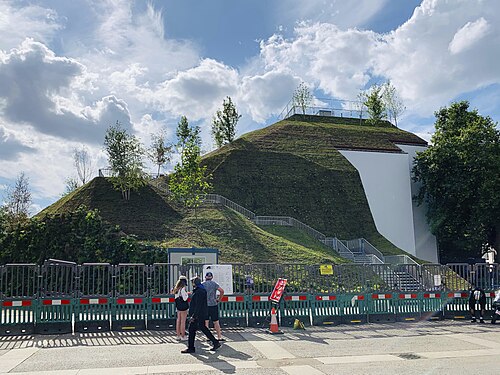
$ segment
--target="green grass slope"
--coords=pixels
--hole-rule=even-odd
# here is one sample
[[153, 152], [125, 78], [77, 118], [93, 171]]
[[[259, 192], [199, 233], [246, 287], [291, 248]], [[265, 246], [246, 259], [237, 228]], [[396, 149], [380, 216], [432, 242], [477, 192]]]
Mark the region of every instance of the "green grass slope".
[[220, 249], [220, 262], [260, 262], [341, 263], [346, 261], [332, 250], [295, 228], [289, 228], [283, 231], [269, 230], [265, 227], [260, 228], [247, 219], [231, 210], [216, 206], [201, 207], [195, 211], [187, 210], [172, 205], [162, 192], [149, 186], [132, 193], [130, 201], [123, 201], [120, 193], [114, 190], [110, 182], [105, 178], [96, 178], [37, 214], [42, 220], [45, 215], [72, 212], [82, 205], [90, 209], [98, 209], [104, 220], [114, 225], [119, 225], [123, 232], [135, 235], [146, 242], [164, 247], [214, 247]]
[[306, 234], [294, 228], [259, 227], [239, 214], [229, 209], [217, 207], [202, 207], [195, 213], [191, 211], [179, 221], [169, 227], [165, 240], [160, 243], [164, 247], [214, 247], [220, 249], [220, 260], [224, 262], [250, 263], [263, 262], [290, 263], [343, 263], [347, 261], [340, 257], [331, 249], [310, 237]]
[[346, 239], [364, 237], [377, 246], [385, 254], [397, 254], [402, 252], [377, 232], [358, 172], [338, 150], [349, 149], [395, 152], [402, 152], [394, 143], [413, 144], [426, 144], [414, 134], [400, 130], [388, 123], [375, 127], [358, 120], [309, 116], [296, 116], [270, 126], [244, 135], [235, 141], [207, 155], [203, 160], [213, 174], [214, 191], [238, 203], [260, 215], [278, 215], [291, 216], [330, 236]]
[[159, 240], [163, 238], [167, 227], [181, 219], [181, 214], [171, 206], [165, 195], [150, 186], [143, 187], [137, 192], [132, 192], [130, 200], [125, 202], [122, 198], [121, 193], [113, 189], [112, 185], [106, 178], [98, 177], [91, 181], [40, 212], [37, 216], [42, 217], [47, 214], [51, 214], [75, 211], [79, 206], [84, 206], [90, 209], [98, 209], [103, 219], [112, 224], [117, 225], [127, 234], [134, 234], [140, 239], [155, 239]]

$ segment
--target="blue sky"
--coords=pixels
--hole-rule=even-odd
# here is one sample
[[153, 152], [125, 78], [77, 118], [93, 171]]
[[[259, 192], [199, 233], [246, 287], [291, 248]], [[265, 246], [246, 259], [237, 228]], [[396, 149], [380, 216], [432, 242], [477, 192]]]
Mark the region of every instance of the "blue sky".
[[85, 146], [91, 154], [95, 170], [107, 166], [102, 144], [106, 128], [118, 120], [148, 146], [151, 134], [163, 130], [174, 140], [175, 127], [181, 115], [202, 128], [204, 152], [215, 148], [210, 136], [211, 119], [226, 95], [232, 97], [242, 115], [237, 131], [239, 135], [271, 124], [290, 99], [294, 89], [303, 80], [317, 96], [351, 100], [373, 82], [392, 80], [407, 108], [399, 122], [399, 126], [428, 139], [433, 131], [434, 111], [456, 100], [466, 99], [482, 114], [499, 121], [500, 77], [500, 3], [495, 0], [353, 0], [209, 1], [56, 0], [24, 1], [0, 0], [0, 155], [0, 198], [5, 187], [13, 184], [17, 175], [24, 171], [29, 178], [34, 199], [33, 213], [58, 199], [65, 189], [65, 179], [77, 176], [72, 159], [73, 149]]

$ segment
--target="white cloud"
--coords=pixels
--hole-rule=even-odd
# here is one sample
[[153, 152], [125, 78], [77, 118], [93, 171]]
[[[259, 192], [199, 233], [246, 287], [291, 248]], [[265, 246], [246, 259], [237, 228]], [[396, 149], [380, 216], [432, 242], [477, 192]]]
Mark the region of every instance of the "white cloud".
[[464, 51], [470, 48], [484, 37], [486, 36], [490, 29], [490, 26], [486, 20], [482, 17], [474, 22], [468, 22], [461, 28], [457, 31], [449, 45], [449, 50], [452, 54], [456, 54]]
[[61, 27], [58, 21], [58, 16], [56, 11], [36, 5], [22, 5], [17, 1], [9, 1], [2, 0], [0, 3], [0, 49], [8, 50], [18, 45], [28, 36], [42, 42], [47, 43], [53, 38], [55, 34]]

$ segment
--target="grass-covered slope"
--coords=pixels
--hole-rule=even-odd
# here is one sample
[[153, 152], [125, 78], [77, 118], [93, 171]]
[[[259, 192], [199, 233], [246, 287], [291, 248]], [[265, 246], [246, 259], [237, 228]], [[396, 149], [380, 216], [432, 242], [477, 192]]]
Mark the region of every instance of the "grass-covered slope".
[[289, 228], [283, 231], [267, 231], [266, 227], [260, 228], [245, 218], [231, 210], [214, 206], [202, 207], [195, 211], [185, 210], [171, 204], [166, 196], [156, 189], [149, 186], [131, 194], [130, 202], [123, 201], [120, 193], [114, 190], [110, 182], [104, 178], [96, 178], [89, 183], [61, 199], [41, 212], [37, 216], [42, 219], [45, 215], [73, 212], [82, 205], [90, 209], [98, 209], [104, 220], [114, 225], [119, 225], [123, 232], [134, 235], [143, 240], [150, 240], [152, 244], [168, 247], [212, 247], [220, 249], [220, 262], [272, 262], [339, 263], [346, 262], [332, 250], [295, 228]]
[[106, 178], [98, 177], [87, 184], [74, 191], [40, 212], [37, 216], [42, 217], [46, 214], [51, 214], [75, 211], [79, 206], [84, 206], [90, 209], [98, 209], [103, 219], [114, 225], [118, 225], [125, 233], [137, 235], [138, 239], [163, 239], [167, 226], [178, 221], [181, 217], [180, 213], [171, 206], [165, 196], [159, 191], [149, 186], [143, 187], [137, 192], [132, 192], [130, 200], [126, 201], [122, 199], [121, 193], [113, 189], [112, 185]]
[[398, 249], [377, 232], [358, 172], [337, 149], [355, 149], [377, 151], [402, 152], [394, 143], [413, 144], [425, 144], [425, 142], [413, 134], [398, 129], [388, 123], [375, 127], [354, 119], [324, 118], [326, 122], [318, 122], [323, 118], [316, 116], [295, 116], [263, 129], [246, 134], [230, 144], [206, 156], [204, 162], [213, 174], [214, 191], [242, 205], [260, 215], [277, 215], [292, 216], [329, 236], [345, 239], [364, 237], [377, 244], [384, 253], [401, 253]]
[[347, 261], [341, 258], [331, 249], [294, 228], [290, 228], [258, 227], [244, 217], [229, 209], [210, 207], [202, 207], [195, 212], [190, 212], [181, 220], [169, 227], [166, 240], [161, 242], [164, 247], [214, 247], [220, 249], [220, 259], [224, 262], [252, 263], [259, 262], [294, 263], [341, 263]]

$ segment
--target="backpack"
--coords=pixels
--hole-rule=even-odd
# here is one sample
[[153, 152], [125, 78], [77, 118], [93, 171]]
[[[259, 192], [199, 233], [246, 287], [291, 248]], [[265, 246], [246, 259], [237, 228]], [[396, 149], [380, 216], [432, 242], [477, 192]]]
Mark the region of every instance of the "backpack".
[[176, 298], [175, 299], [175, 305], [177, 310], [180, 311], [184, 311], [188, 310], [189, 306], [189, 304], [187, 300], [186, 301], [183, 299], [181, 294], [178, 294], [180, 295]]

